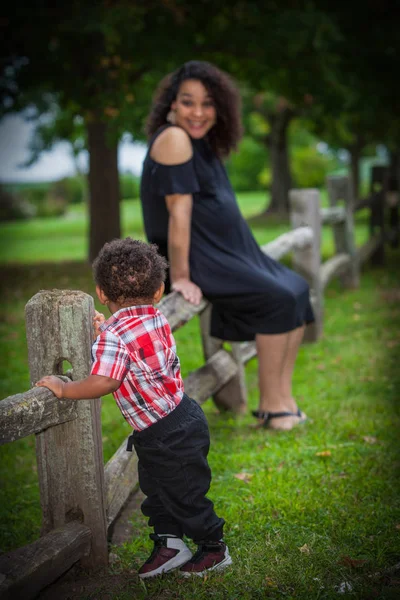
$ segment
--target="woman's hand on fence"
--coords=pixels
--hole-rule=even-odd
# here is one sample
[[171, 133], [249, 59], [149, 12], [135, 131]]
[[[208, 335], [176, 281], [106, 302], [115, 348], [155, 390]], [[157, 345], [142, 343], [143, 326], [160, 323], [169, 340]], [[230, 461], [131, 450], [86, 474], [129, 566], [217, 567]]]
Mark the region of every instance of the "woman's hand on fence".
[[174, 291], [180, 292], [185, 299], [186, 300], [195, 305], [199, 305], [202, 298], [202, 292], [200, 288], [194, 283], [187, 279], [179, 279], [171, 284], [171, 289]]
[[59, 377], [55, 376], [45, 376], [36, 383], [34, 387], [45, 387], [49, 389], [57, 398], [62, 398], [63, 396], [64, 383]]
[[93, 319], [93, 323], [95, 335], [98, 336], [101, 332], [100, 328], [101, 324], [105, 322], [105, 316], [101, 313], [97, 311], [95, 311], [95, 315]]

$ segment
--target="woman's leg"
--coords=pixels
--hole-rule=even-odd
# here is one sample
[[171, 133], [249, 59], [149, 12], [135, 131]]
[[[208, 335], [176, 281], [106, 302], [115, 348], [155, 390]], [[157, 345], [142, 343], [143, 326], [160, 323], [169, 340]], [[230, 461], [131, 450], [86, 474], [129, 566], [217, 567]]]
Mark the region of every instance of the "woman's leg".
[[[259, 334], [256, 337], [258, 360], [260, 394], [260, 401], [259, 410], [269, 412], [297, 412], [297, 406], [291, 392], [291, 380], [297, 353], [302, 338], [303, 328], [299, 328], [291, 332], [271, 335]], [[288, 416], [269, 420], [269, 426], [274, 429], [282, 429], [287, 430], [298, 424], [301, 418], [297, 416]]]
[[292, 380], [294, 368], [297, 356], [304, 334], [305, 326], [302, 326], [290, 332], [289, 333], [287, 347], [282, 374], [282, 392], [285, 398], [293, 402], [295, 407], [296, 405], [292, 395]]

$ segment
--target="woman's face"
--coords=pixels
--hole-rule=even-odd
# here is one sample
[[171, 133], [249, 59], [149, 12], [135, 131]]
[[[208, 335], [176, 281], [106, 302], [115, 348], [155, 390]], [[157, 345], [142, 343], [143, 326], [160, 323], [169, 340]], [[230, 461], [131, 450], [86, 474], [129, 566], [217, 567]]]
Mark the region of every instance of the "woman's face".
[[172, 103], [171, 108], [175, 111], [176, 119], [176, 124], [184, 129], [192, 138], [199, 139], [204, 137], [216, 122], [216, 109], [212, 98], [205, 87], [199, 80], [190, 79], [184, 81], [179, 88], [176, 100]]

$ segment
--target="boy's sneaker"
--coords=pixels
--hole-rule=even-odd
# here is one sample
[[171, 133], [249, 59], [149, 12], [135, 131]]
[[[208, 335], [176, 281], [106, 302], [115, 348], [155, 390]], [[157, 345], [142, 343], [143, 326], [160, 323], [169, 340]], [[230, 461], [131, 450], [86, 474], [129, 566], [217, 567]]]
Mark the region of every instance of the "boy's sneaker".
[[213, 571], [222, 570], [232, 564], [232, 560], [228, 548], [224, 542], [205, 541], [199, 544], [197, 552], [180, 568], [179, 573], [187, 577], [194, 575], [202, 576], [208, 572]]
[[154, 547], [150, 556], [139, 570], [139, 577], [143, 579], [153, 577], [177, 568], [184, 564], [191, 558], [192, 554], [190, 550], [183, 541], [183, 540], [175, 536], [170, 535], [156, 534], [150, 534], [150, 538], [154, 541]]

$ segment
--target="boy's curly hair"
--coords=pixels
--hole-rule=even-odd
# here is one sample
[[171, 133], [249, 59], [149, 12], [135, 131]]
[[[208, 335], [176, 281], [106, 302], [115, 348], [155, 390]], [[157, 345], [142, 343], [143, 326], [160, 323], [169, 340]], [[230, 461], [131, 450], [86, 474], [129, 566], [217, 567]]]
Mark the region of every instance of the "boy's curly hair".
[[146, 134], [151, 137], [161, 126], [167, 123], [167, 115], [183, 81], [191, 79], [200, 81], [211, 96], [216, 107], [217, 119], [216, 123], [206, 135], [213, 151], [220, 157], [227, 157], [231, 151], [236, 149], [242, 135], [241, 110], [241, 101], [238, 89], [229, 75], [212, 64], [204, 61], [189, 61], [176, 70], [165, 77], [160, 83], [154, 95], [152, 108], [148, 117], [146, 125]]
[[110, 301], [121, 303], [132, 301], [132, 305], [144, 300], [151, 302], [155, 293], [166, 278], [167, 262], [165, 258], [158, 254], [156, 245], [146, 243], [129, 237], [125, 239], [116, 239], [104, 245], [99, 254], [93, 263], [93, 274], [96, 283], [105, 294]]

